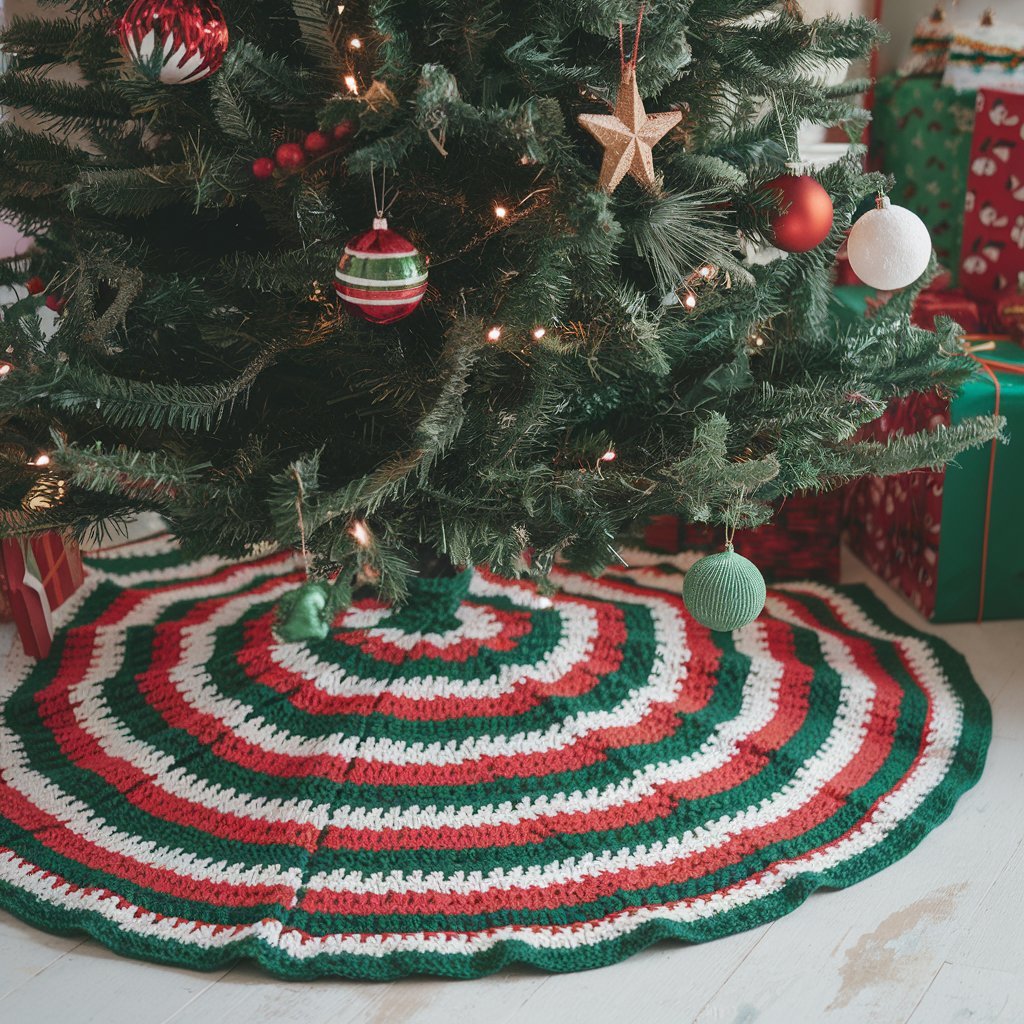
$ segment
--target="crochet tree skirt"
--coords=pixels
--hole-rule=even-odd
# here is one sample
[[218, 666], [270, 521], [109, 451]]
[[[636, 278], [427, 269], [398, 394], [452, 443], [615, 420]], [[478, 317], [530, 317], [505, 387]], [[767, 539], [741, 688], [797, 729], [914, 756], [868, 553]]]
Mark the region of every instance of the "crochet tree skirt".
[[990, 734], [989, 708], [960, 655], [888, 614], [866, 589], [802, 584], [773, 588], [761, 620], [732, 634], [710, 633], [687, 616], [677, 568], [653, 564], [596, 579], [558, 570], [554, 596], [480, 572], [418, 583], [409, 606], [398, 612], [368, 597], [338, 616], [329, 639], [308, 644], [280, 643], [273, 631], [275, 602], [303, 579], [292, 557], [278, 556], [236, 564], [184, 560], [168, 538], [155, 538], [91, 557], [86, 585], [67, 607], [52, 656], [37, 664], [14, 649], [0, 664], [0, 905], [43, 929], [86, 933], [123, 954], [207, 970], [246, 957], [283, 976], [389, 978], [415, 973], [475, 977], [518, 961], [556, 972], [592, 968], [618, 961], [660, 939], [704, 941], [762, 924], [793, 910], [819, 887], [847, 887], [908, 854], [980, 775]]

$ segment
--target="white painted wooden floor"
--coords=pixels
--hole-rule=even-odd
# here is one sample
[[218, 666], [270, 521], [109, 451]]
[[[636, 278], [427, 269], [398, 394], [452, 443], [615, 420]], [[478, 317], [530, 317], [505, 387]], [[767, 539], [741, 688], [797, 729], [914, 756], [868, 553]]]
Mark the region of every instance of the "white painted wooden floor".
[[[700, 946], [661, 945], [616, 966], [578, 975], [552, 976], [520, 971], [472, 982], [417, 980], [382, 984], [333, 981], [279, 983], [247, 965], [208, 975], [122, 960], [92, 942], [47, 936], [0, 912], [0, 1024], [235, 1024], [407, 1024], [633, 1024], [719, 1024], [846, 1024], [1024, 1023], [1024, 622], [934, 628], [967, 657], [994, 707], [994, 736], [987, 769], [979, 785], [961, 800], [951, 819], [902, 862], [848, 890], [816, 894], [796, 912], [766, 927]], [[927, 628], [907, 605], [849, 557], [844, 579], [870, 583], [898, 614]], [[10, 628], [0, 635], [0, 649], [12, 641]]]

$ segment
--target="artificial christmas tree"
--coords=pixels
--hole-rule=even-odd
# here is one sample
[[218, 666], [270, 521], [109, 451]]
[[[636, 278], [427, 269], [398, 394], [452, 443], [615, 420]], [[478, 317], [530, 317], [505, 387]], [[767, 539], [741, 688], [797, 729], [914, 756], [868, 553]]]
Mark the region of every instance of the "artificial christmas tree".
[[[835, 228], [818, 248], [763, 266], [741, 266], [737, 238], [769, 238], [782, 201], [768, 186], [792, 160], [799, 123], [842, 124], [856, 140], [865, 117], [854, 103], [862, 83], [823, 87], [815, 73], [831, 61], [864, 55], [876, 34], [864, 19], [804, 22], [794, 4], [754, 0], [650, 5], [635, 36], [639, 5], [605, 0], [510, 10], [503, 5], [289, 2], [221, 4], [231, 46], [217, 73], [176, 88], [120, 53], [109, 2], [83, 0], [55, 20], [15, 20], [3, 37], [12, 65], [0, 84], [0, 101], [30, 118], [4, 125], [0, 201], [21, 228], [40, 239], [28, 266], [7, 266], [8, 280], [40, 276], [66, 303], [55, 335], [43, 337], [32, 315], [7, 316], [1, 331], [14, 368], [0, 388], [3, 413], [24, 443], [7, 448], [0, 478], [7, 533], [76, 528], [146, 509], [160, 512], [190, 550], [241, 556], [261, 545], [300, 546], [300, 514], [312, 571], [318, 578], [370, 568], [385, 598], [402, 598], [424, 543], [458, 564], [486, 563], [501, 574], [545, 576], [557, 555], [593, 573], [614, 559], [615, 539], [640, 518], [662, 512], [740, 527], [767, 521], [772, 500], [812, 484], [936, 463], [993, 434], [992, 421], [880, 446], [849, 441], [893, 396], [964, 381], [974, 364], [958, 357], [954, 328], [933, 335], [910, 328], [905, 301], [843, 335], [828, 321], [829, 270], [857, 205], [885, 182], [861, 173], [859, 152], [817, 174], [835, 209]], [[389, 190], [377, 203], [429, 262], [430, 290], [412, 315], [381, 326], [339, 310], [329, 285], [342, 246], [375, 215], [373, 176], [388, 171]], [[654, 187], [626, 176], [611, 195], [597, 187], [601, 152], [576, 118], [606, 113], [630, 75], [650, 110], [682, 112], [682, 123], [658, 143]], [[33, 479], [21, 449], [45, 448], [69, 486], [61, 504], [31, 515], [20, 504]], [[253, 174], [254, 163], [290, 144], [303, 158], [286, 172]], [[345, 146], [307, 153], [302, 140], [347, 124]], [[70, 62], [81, 81], [52, 81], [46, 69]], [[706, 289], [686, 285], [700, 267], [717, 272]]]
[[[85, 930], [120, 951], [197, 967], [248, 955], [287, 975], [481, 974], [517, 959], [560, 971], [613, 962], [664, 936], [708, 939], [791, 911], [818, 885], [849, 885], [907, 852], [977, 777], [989, 735], [987, 706], [962, 663], [855, 594], [817, 586], [769, 591], [743, 551], [709, 557], [688, 586], [668, 567], [595, 576], [616, 560], [618, 539], [655, 514], [738, 528], [766, 523], [780, 498], [862, 475], [940, 463], [999, 432], [995, 416], [885, 443], [852, 440], [895, 396], [956, 385], [974, 370], [948, 321], [935, 334], [911, 327], [912, 292], [842, 330], [833, 325], [829, 275], [855, 209], [887, 182], [861, 173], [861, 153], [812, 174], [795, 150], [803, 120], [863, 133], [858, 84], [823, 86], [825, 68], [868, 51], [876, 31], [866, 20], [805, 22], [793, 0], [703, 0], [641, 6], [617, 0], [509, 4], [496, 0], [225, 0], [217, 9], [212, 50], [195, 30], [214, 4], [169, 0], [132, 4], [138, 54], [120, 51], [110, 0], [75, 0], [58, 19], [11, 24], [0, 100], [26, 118], [3, 126], [0, 202], [37, 243], [30, 260], [4, 268], [11, 283], [38, 277], [60, 317], [49, 335], [37, 318], [43, 292], [8, 309], [2, 327], [0, 495], [5, 533], [84, 529], [148, 509], [161, 513], [173, 534], [93, 556], [46, 661], [11, 652], [0, 665], [0, 904], [44, 927]], [[62, 482], [52, 501], [32, 500], [42, 475]], [[71, 62], [80, 80], [52, 80], [47, 69]], [[775, 234], [814, 214], [792, 240]], [[800, 179], [799, 197], [770, 185]], [[795, 253], [771, 259], [772, 238]]]

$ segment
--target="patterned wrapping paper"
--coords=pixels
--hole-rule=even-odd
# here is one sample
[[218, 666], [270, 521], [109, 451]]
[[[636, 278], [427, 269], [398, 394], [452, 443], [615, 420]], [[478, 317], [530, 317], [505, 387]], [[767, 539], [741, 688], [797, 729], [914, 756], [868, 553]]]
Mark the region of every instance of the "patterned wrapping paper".
[[991, 301], [1008, 288], [1024, 282], [1024, 95], [984, 90], [978, 92], [965, 204], [960, 279], [969, 294]]
[[[922, 615], [931, 619], [935, 613], [942, 514], [944, 472], [927, 469], [888, 478], [871, 477], [851, 484], [846, 493], [845, 516], [850, 547], [877, 575], [906, 596]], [[897, 434], [911, 434], [921, 430], [950, 425], [950, 409], [948, 401], [933, 393], [893, 403], [867, 434], [881, 440]]]
[[[754, 530], [738, 531], [735, 540], [737, 551], [754, 562], [768, 580], [776, 582], [807, 579], [828, 582], [839, 582], [840, 538], [842, 523], [842, 496], [837, 492], [827, 494], [806, 493], [794, 496], [781, 505], [772, 523]], [[661, 516], [652, 521], [645, 534], [645, 543], [653, 550], [668, 552], [721, 550], [724, 545], [723, 529], [681, 522], [676, 516]]]
[[46, 533], [27, 539], [3, 538], [0, 542], [0, 593], [5, 599], [0, 612], [6, 611], [15, 624], [27, 656], [35, 658], [48, 657], [54, 635], [53, 612], [68, 600], [82, 585], [84, 576], [81, 554], [77, 544], [54, 533]]
[[939, 260], [956, 274], [961, 249], [962, 223], [975, 112], [973, 94], [962, 94], [943, 84], [937, 77], [906, 77], [890, 76], [878, 82], [874, 112], [875, 126], [872, 138], [880, 169], [897, 180], [891, 195], [893, 203], [912, 209], [928, 225]]
[[[1024, 547], [1019, 542], [1019, 522], [1024, 500], [1024, 444], [993, 444], [963, 454], [945, 471], [924, 470], [883, 479], [870, 478], [853, 483], [847, 491], [845, 517], [850, 547], [882, 578], [903, 593], [923, 615], [937, 622], [974, 621], [1024, 617]], [[999, 342], [993, 351], [979, 352], [979, 370], [952, 402], [936, 394], [921, 395], [898, 401], [866, 433], [879, 439], [961, 422], [976, 416], [993, 415], [998, 400], [999, 413], [1008, 419], [1010, 440], [1024, 427], [1024, 350], [1011, 342]]]

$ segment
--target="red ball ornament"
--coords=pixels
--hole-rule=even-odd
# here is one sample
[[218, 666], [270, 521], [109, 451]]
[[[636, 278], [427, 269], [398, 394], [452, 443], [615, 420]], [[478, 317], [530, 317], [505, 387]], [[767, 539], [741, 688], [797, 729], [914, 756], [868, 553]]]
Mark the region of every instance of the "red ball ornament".
[[46, 307], [58, 314], [62, 313], [67, 304], [67, 300], [52, 294], [46, 297], [45, 303]]
[[332, 132], [334, 140], [340, 142], [349, 138], [355, 132], [355, 123], [350, 120], [345, 120], [335, 126]]
[[765, 186], [765, 190], [775, 194], [778, 211], [771, 219], [773, 242], [776, 247], [790, 253], [802, 253], [814, 249], [827, 238], [833, 226], [834, 210], [831, 197], [816, 179], [809, 175], [784, 174], [771, 181]]
[[228, 27], [222, 11], [213, 0], [135, 0], [117, 24], [117, 30], [123, 47], [135, 65], [144, 71], [157, 71], [161, 82], [171, 85], [184, 84], [200, 81], [220, 69], [227, 51], [229, 39]]
[[264, 180], [271, 178], [275, 172], [276, 166], [275, 161], [267, 157], [263, 157], [254, 161], [252, 165], [252, 173], [257, 179]]
[[42, 278], [35, 275], [24, 284], [29, 294], [34, 296], [40, 294], [45, 291], [46, 285]]
[[306, 155], [304, 149], [299, 145], [295, 143], [284, 143], [277, 148], [275, 156], [277, 165], [283, 169], [296, 169], [300, 167], [305, 163]]
[[336, 291], [340, 299], [351, 312], [372, 323], [387, 324], [407, 317], [417, 308], [426, 292], [428, 273], [425, 258], [408, 239], [389, 229], [385, 218], [376, 218], [372, 229], [349, 242], [340, 259], [336, 274]]
[[303, 144], [304, 151], [311, 155], [318, 155], [327, 151], [331, 145], [331, 139], [326, 135], [319, 131], [312, 131], [306, 137]]

